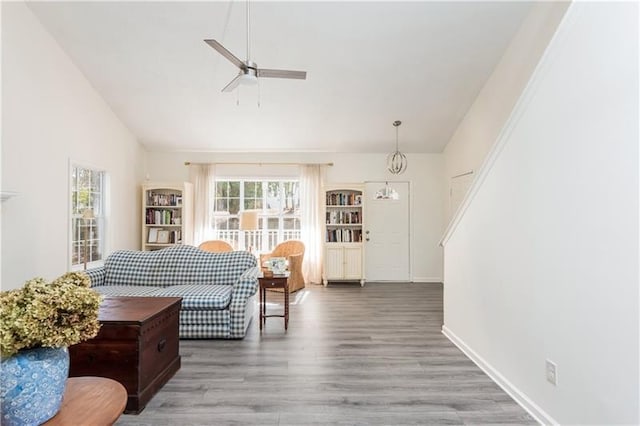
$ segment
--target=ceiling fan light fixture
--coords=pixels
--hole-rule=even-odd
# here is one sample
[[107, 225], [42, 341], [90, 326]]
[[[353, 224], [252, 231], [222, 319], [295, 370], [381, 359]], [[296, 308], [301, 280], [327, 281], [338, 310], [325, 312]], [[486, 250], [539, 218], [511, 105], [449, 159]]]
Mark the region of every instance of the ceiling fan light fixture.
[[257, 76], [254, 74], [250, 74], [245, 73], [241, 74], [239, 83], [246, 86], [252, 86], [257, 84], [258, 82]]
[[398, 127], [402, 124], [400, 120], [393, 121], [393, 125], [396, 129], [396, 151], [388, 155], [387, 160], [387, 167], [388, 171], [395, 175], [401, 174], [406, 171], [408, 162], [405, 154], [401, 153], [398, 148]]

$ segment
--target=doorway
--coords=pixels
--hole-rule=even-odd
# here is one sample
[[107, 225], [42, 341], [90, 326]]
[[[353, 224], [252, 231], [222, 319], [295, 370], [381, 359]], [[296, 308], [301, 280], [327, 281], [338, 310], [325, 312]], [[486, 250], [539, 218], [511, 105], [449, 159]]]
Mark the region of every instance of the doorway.
[[391, 281], [406, 282], [410, 280], [409, 243], [409, 182], [367, 182], [365, 186], [365, 208], [364, 223], [365, 277], [367, 281]]

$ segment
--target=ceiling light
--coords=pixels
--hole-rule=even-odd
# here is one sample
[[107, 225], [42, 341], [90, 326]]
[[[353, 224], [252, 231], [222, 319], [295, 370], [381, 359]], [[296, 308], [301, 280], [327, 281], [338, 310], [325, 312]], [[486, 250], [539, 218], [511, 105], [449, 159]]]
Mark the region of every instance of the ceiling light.
[[248, 86], [256, 85], [258, 81], [256, 76], [255, 75], [247, 74], [242, 74], [240, 77], [239, 82], [240, 84]]
[[399, 193], [394, 189], [390, 186], [388, 182], [385, 182], [385, 186], [376, 192], [374, 199], [379, 200], [399, 200]]
[[407, 170], [407, 159], [405, 155], [399, 151], [398, 146], [398, 128], [401, 124], [401, 121], [393, 121], [393, 125], [396, 129], [396, 150], [387, 157], [387, 167], [389, 171], [393, 174], [400, 174]]

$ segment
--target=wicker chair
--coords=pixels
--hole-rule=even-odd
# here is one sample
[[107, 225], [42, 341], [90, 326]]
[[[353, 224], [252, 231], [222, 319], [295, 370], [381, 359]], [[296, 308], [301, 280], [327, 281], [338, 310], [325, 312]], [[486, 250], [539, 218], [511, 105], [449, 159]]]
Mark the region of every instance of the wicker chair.
[[283, 257], [287, 259], [289, 272], [290, 274], [288, 280], [289, 292], [294, 292], [305, 287], [305, 282], [302, 270], [302, 266], [305, 249], [304, 242], [297, 240], [288, 240], [277, 245], [271, 253], [260, 255], [260, 266], [262, 266], [266, 260], [272, 257]]
[[210, 240], [202, 243], [198, 246], [198, 248], [205, 251], [217, 253], [222, 252], [229, 252], [234, 251], [234, 247], [227, 242], [222, 240]]

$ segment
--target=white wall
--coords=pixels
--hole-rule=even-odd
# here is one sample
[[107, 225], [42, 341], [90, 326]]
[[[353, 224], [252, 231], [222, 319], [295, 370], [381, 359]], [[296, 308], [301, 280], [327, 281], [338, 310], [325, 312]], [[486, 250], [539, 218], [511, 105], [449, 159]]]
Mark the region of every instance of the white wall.
[[19, 288], [25, 280], [39, 275], [51, 280], [69, 269], [69, 160], [106, 170], [111, 177], [111, 213], [109, 220], [108, 244], [111, 249], [138, 248], [140, 228], [139, 186], [143, 178], [144, 151], [135, 138], [116, 117], [82, 74], [40, 24], [24, 3], [2, 2], [2, 189], [20, 192], [18, 196], [2, 204], [2, 289]]
[[[448, 195], [452, 177], [471, 171], [477, 172], [507, 119], [556, 29], [569, 3], [548, 1], [535, 3], [490, 76], [443, 151], [445, 157], [444, 161], [445, 175], [444, 184]], [[444, 205], [447, 222], [455, 212], [451, 211], [448, 200]]]
[[[639, 424], [639, 384], [638, 167], [638, 88], [638, 3], [573, 3], [512, 117], [491, 161], [479, 176], [481, 184], [472, 186], [465, 213], [445, 242], [444, 331], [545, 423], [578, 424]], [[545, 359], [557, 362], [559, 382], [555, 387], [545, 380]]]
[[[253, 154], [223, 153], [150, 152], [147, 157], [147, 166], [146, 175], [150, 181], [181, 181], [188, 180], [188, 167], [184, 166], [184, 161], [199, 162], [333, 162], [334, 166], [327, 168], [326, 182], [353, 182], [397, 180], [410, 182], [412, 194], [411, 205], [411, 248], [412, 280], [426, 282], [442, 281], [442, 251], [438, 244], [443, 231], [444, 224], [442, 214], [443, 191], [442, 174], [442, 156], [438, 154], [408, 154], [408, 171], [399, 177], [393, 176], [386, 170], [386, 154], [306, 153], [257, 153]], [[228, 176], [298, 176], [298, 167], [254, 166], [217, 166], [218, 174]]]

